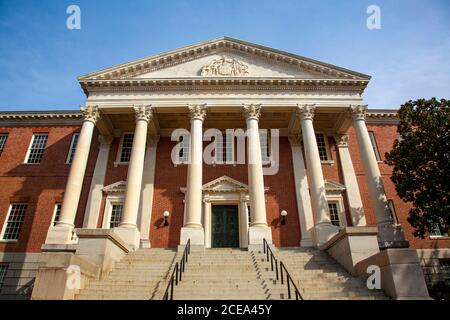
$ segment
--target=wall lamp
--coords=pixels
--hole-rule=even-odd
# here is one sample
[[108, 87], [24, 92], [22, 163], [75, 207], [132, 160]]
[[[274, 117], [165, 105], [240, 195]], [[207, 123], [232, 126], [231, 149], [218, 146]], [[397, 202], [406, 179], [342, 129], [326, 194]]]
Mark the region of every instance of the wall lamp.
[[281, 214], [282, 219], [281, 220], [281, 225], [285, 225], [286, 223], [286, 219], [285, 219], [287, 215], [287, 211], [286, 210], [282, 210], [280, 214]]
[[169, 211], [164, 211], [163, 216], [164, 214], [164, 226], [168, 226], [169, 225], [168, 218], [170, 215]]

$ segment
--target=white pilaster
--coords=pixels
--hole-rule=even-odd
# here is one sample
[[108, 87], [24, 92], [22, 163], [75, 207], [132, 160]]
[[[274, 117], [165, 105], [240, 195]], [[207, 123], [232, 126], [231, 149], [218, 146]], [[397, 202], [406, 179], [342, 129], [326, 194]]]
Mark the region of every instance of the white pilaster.
[[394, 247], [404, 247], [409, 245], [405, 239], [403, 231], [400, 226], [394, 226], [394, 222], [391, 216], [388, 204], [380, 171], [378, 165], [371, 143], [365, 121], [365, 116], [367, 109], [367, 105], [351, 105], [349, 109], [353, 119], [353, 124], [356, 134], [361, 157], [365, 173], [367, 184], [372, 205], [375, 211], [377, 222], [378, 232], [378, 240], [381, 248]]
[[104, 184], [107, 166], [110, 148], [111, 144], [113, 140], [113, 136], [108, 136], [100, 135], [98, 138], [100, 143], [99, 150], [93, 175], [89, 194], [83, 224], [83, 228], [91, 228], [89, 229], [97, 228], [97, 226], [101, 204]]
[[208, 195], [206, 195], [203, 200], [203, 212], [204, 220], [205, 240], [205, 247], [210, 249], [211, 245], [211, 203]]
[[152, 216], [153, 195], [154, 189], [154, 184], [155, 170], [157, 146], [159, 140], [159, 136], [151, 136], [147, 138], [147, 148], [144, 163], [144, 167], [141, 196], [141, 199], [138, 218], [141, 237], [141, 248], [151, 248], [150, 237], [150, 231]]
[[152, 116], [152, 111], [151, 106], [138, 106], [134, 108], [136, 119], [136, 125], [127, 176], [127, 187], [125, 195], [125, 200], [122, 220], [119, 227], [115, 228], [114, 232], [121, 236], [123, 240], [133, 248], [135, 249], [139, 248], [140, 242], [140, 233], [137, 227], [137, 219], [140, 200], [144, 163], [146, 144], [148, 123]]
[[206, 106], [204, 105], [188, 105], [191, 125], [190, 161], [188, 165], [187, 174], [186, 207], [186, 222], [181, 231], [181, 244], [185, 244], [190, 237], [191, 240], [191, 244], [204, 246], [205, 242], [204, 237], [204, 230], [202, 224], [202, 177], [203, 155], [203, 132], [202, 128], [203, 122], [206, 116]]
[[313, 125], [313, 120], [315, 109], [315, 105], [298, 105], [298, 112], [301, 122], [302, 134], [306, 160], [308, 180], [310, 188], [310, 192], [312, 208], [315, 215], [315, 226], [314, 230], [315, 244], [319, 246], [328, 241], [332, 236], [338, 232], [338, 228], [331, 224], [329, 216], [328, 205], [326, 197], [324, 180], [318, 148]]
[[248, 211], [247, 196], [243, 193], [240, 198], [239, 208], [240, 220], [239, 226], [240, 228], [240, 247], [243, 248], [247, 248], [248, 246], [248, 240], [249, 222]]
[[246, 120], [247, 128], [247, 138], [248, 178], [250, 198], [251, 216], [251, 224], [249, 228], [249, 250], [258, 249], [262, 245], [264, 237], [270, 243], [272, 243], [272, 236], [270, 227], [268, 227], [266, 214], [264, 182], [259, 132], [259, 128], [258, 124], [260, 116], [261, 106], [256, 104], [249, 104], [243, 106], [243, 112]]
[[348, 134], [335, 135], [335, 139], [337, 147], [340, 160], [341, 168], [346, 188], [346, 193], [352, 219], [352, 226], [366, 226], [366, 221], [363, 207], [358, 185], [354, 169], [348, 147]]
[[93, 132], [96, 124], [100, 116], [97, 106], [89, 106], [80, 108], [84, 119], [76, 149], [71, 166], [65, 190], [64, 195], [60, 218], [56, 226], [49, 228], [46, 240], [46, 244], [68, 244], [76, 242], [76, 237], [73, 232], [75, 219], [78, 207], [81, 192], [85, 173], [89, 155]]
[[292, 153], [293, 166], [295, 185], [295, 189], [301, 236], [300, 247], [313, 247], [313, 240], [314, 222], [307, 177], [301, 145], [301, 135], [290, 135], [289, 137]]

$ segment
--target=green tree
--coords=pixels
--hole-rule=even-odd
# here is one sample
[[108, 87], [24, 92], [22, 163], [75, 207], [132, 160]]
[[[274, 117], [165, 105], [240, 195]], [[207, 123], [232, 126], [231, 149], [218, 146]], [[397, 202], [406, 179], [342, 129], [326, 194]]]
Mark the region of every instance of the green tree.
[[427, 231], [438, 229], [442, 232], [447, 231], [450, 224], [450, 207], [449, 203], [450, 185], [450, 101], [445, 99], [438, 100], [433, 98], [429, 100], [421, 99], [414, 101], [409, 101], [402, 105], [398, 113], [400, 121], [398, 128], [399, 138], [395, 140], [392, 151], [386, 153], [386, 163], [393, 166], [393, 173], [391, 179], [395, 185], [396, 190], [400, 198], [412, 204], [407, 220], [414, 229], [414, 236], [423, 238]]

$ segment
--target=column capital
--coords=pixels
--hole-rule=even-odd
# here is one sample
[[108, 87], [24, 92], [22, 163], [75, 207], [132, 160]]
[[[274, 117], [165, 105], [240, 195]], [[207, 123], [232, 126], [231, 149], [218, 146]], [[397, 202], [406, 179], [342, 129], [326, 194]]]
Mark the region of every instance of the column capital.
[[203, 202], [205, 203], [209, 203], [211, 200], [209, 195], [204, 195], [203, 198]]
[[203, 122], [206, 117], [206, 111], [207, 109], [206, 104], [190, 104], [189, 106], [188, 104], [189, 115], [191, 120], [198, 119], [196, 120], [200, 120]]
[[367, 110], [367, 105], [349, 105], [349, 109], [348, 110], [354, 120], [365, 120], [365, 118]]
[[299, 116], [300, 120], [313, 120], [313, 119], [315, 112], [315, 108], [316, 110], [315, 104], [297, 104], [297, 115]]
[[100, 135], [98, 136], [98, 140], [100, 143], [100, 148], [104, 147], [108, 147], [110, 146], [112, 142], [114, 137], [111, 135]]
[[241, 204], [242, 203], [246, 203], [248, 202], [248, 198], [247, 194], [243, 193], [241, 193], [240, 196], [239, 200]]
[[253, 119], [259, 121], [259, 120], [261, 113], [261, 104], [244, 104], [243, 107], [243, 113], [246, 120]]
[[156, 146], [158, 143], [160, 139], [160, 136], [156, 134], [157, 135], [153, 134], [152, 135], [148, 135], [147, 140], [147, 146], [152, 147]]
[[348, 147], [348, 142], [349, 138], [348, 134], [336, 134], [334, 137], [334, 138], [336, 142], [337, 147]]
[[80, 110], [84, 118], [84, 121], [89, 121], [94, 123], [95, 124], [100, 118], [100, 114], [97, 105], [89, 105], [80, 107]]
[[291, 146], [301, 146], [302, 137], [301, 134], [290, 134], [288, 137], [289, 143], [290, 141]]
[[148, 122], [152, 119], [153, 115], [153, 111], [151, 105], [134, 105], [133, 107], [135, 114], [136, 121], [143, 120], [147, 122]]

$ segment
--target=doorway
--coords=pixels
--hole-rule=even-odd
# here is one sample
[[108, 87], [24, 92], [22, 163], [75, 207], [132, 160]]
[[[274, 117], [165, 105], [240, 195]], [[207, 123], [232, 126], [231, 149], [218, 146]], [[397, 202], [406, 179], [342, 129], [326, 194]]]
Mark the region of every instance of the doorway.
[[238, 205], [213, 205], [211, 212], [211, 247], [214, 248], [239, 248], [239, 226]]

